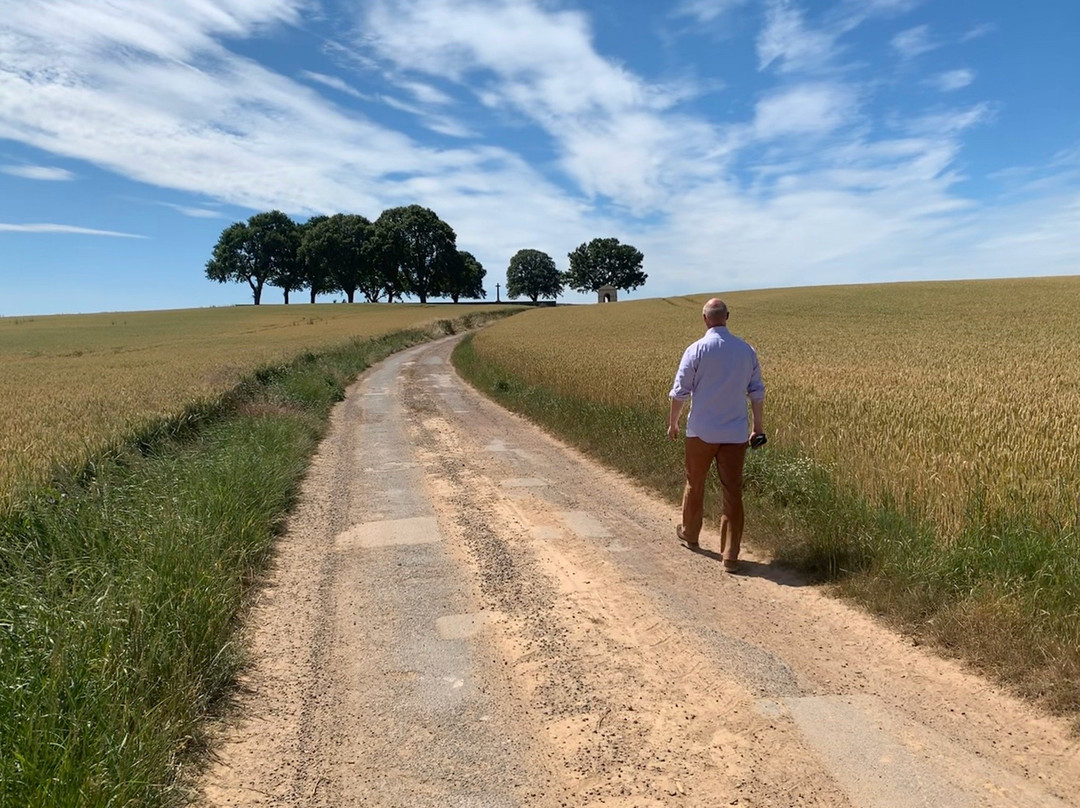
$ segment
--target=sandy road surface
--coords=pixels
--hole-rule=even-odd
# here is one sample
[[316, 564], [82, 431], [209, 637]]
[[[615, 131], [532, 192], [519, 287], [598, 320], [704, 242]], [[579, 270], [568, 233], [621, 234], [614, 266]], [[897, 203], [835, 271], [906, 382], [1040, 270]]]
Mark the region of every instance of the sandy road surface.
[[715, 554], [688, 552], [674, 538], [675, 511], [467, 389], [447, 362], [453, 339], [399, 353], [362, 377], [336, 411], [283, 542], [274, 574], [253, 612], [248, 635], [256, 656], [237, 718], [224, 730], [219, 753], [204, 782], [205, 803], [220, 806], [859, 806], [1070, 806], [1080, 804], [1080, 748], [1062, 723], [1045, 717], [783, 572], [747, 553], [743, 576], [726, 575]]

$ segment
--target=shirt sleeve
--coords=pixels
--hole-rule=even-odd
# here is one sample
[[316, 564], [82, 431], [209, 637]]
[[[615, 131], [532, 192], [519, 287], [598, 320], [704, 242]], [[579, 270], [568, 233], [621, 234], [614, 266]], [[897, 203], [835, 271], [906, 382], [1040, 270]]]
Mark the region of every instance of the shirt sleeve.
[[695, 384], [697, 367], [697, 356], [693, 345], [685, 350], [675, 377], [672, 389], [669, 394], [669, 398], [677, 400], [686, 400], [690, 398]]
[[760, 366], [757, 358], [756, 351], [752, 351], [752, 367], [751, 378], [747, 390], [747, 396], [753, 402], [763, 401], [765, 397], [765, 386], [763, 382]]

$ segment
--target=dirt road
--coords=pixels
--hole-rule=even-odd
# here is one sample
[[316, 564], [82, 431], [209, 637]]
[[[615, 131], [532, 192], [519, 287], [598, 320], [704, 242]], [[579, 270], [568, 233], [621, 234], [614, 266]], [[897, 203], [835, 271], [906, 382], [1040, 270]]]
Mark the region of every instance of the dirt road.
[[[726, 575], [716, 555], [683, 549], [674, 537], [675, 511], [476, 394], [458, 379], [448, 361], [453, 339], [399, 353], [364, 376], [337, 409], [280, 549], [275, 571], [253, 612], [249, 632], [255, 660], [236, 721], [226, 729], [217, 760], [205, 778], [205, 803], [217, 806], [730, 806], [934, 806], [1071, 806], [1080, 804], [1080, 747], [1063, 722], [1043, 717], [949, 661], [942, 660], [752, 554], [752, 531], [743, 576]], [[715, 546], [718, 537], [705, 533], [703, 546]]]

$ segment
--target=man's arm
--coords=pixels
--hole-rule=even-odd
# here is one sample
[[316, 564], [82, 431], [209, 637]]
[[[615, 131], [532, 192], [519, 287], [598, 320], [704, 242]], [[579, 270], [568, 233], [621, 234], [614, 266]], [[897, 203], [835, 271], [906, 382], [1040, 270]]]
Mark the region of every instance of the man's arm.
[[763, 420], [764, 398], [751, 401], [751, 407], [753, 422], [751, 438], [755, 435], [763, 433]]
[[679, 433], [679, 421], [684, 404], [684, 400], [672, 398], [670, 403], [667, 434], [670, 440], [677, 440]]

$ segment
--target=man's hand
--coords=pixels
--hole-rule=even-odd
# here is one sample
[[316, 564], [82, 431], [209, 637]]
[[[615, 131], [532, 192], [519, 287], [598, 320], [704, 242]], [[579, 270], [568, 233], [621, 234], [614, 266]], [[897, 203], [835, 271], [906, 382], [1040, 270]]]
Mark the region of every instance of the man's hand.
[[679, 428], [677, 423], [669, 423], [667, 430], [667, 435], [670, 440], [677, 440], [679, 436]]

